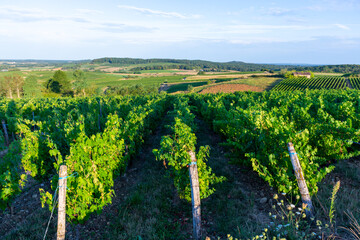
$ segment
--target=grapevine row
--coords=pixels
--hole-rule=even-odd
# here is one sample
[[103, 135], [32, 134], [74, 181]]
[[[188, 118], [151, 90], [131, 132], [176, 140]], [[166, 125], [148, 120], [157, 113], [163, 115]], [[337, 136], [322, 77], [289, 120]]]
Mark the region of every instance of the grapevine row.
[[[153, 150], [157, 160], [162, 161], [167, 164], [168, 173], [174, 178], [174, 184], [178, 191], [180, 198], [185, 199], [190, 202], [191, 200], [191, 191], [190, 180], [188, 170], [189, 164], [192, 163], [189, 153], [191, 151], [195, 153], [196, 139], [195, 133], [193, 132], [196, 128], [195, 121], [194, 123], [195, 115], [190, 111], [189, 98], [185, 97], [176, 97], [174, 100], [174, 110], [167, 114], [172, 117], [171, 135], [163, 136], [160, 144], [161, 148]], [[211, 168], [205, 164], [209, 155], [209, 146], [201, 146], [196, 154], [198, 175], [199, 179], [200, 195], [201, 200], [211, 195], [215, 190], [211, 185], [224, 181], [225, 177], [216, 177]]]
[[349, 80], [353, 88], [356, 89], [360, 90], [360, 78], [349, 78]]
[[286, 79], [282, 81], [271, 90], [278, 91], [292, 91], [296, 90], [315, 89], [345, 89], [346, 87], [346, 82], [344, 78], [342, 77], [318, 77], [311, 79], [309, 79], [305, 77], [299, 77], [301, 78], [296, 78]]
[[327, 91], [295, 92], [289, 96], [286, 92], [244, 93], [224, 94], [201, 96], [194, 95], [195, 100], [204, 118], [213, 126], [214, 130], [226, 138], [226, 145], [232, 149], [235, 163], [251, 166], [270, 186], [276, 187], [279, 191], [297, 193], [298, 189], [289, 158], [287, 147], [287, 142], [293, 142], [300, 157], [301, 164], [305, 174], [306, 181], [312, 194], [317, 192], [317, 185], [334, 167], [328, 164], [334, 160], [343, 159], [360, 153], [352, 143], [360, 140], [360, 109], [359, 94], [355, 91], [340, 91]]
[[[56, 192], [58, 178], [56, 174], [61, 164], [67, 164], [69, 175], [76, 175], [76, 177], [68, 179], [68, 195], [67, 200], [69, 208], [67, 212], [69, 218], [75, 222], [81, 222], [87, 219], [92, 212], [99, 211], [106, 205], [110, 203], [113, 195], [113, 177], [124, 171], [130, 158], [139, 150], [144, 139], [156, 125], [167, 107], [167, 99], [163, 95], [155, 97], [143, 97], [138, 103], [146, 103], [142, 105], [129, 103], [137, 98], [119, 104], [125, 108], [118, 107], [113, 113], [109, 113], [105, 119], [105, 125], [102, 132], [92, 133], [87, 128], [97, 128], [95, 118], [88, 122], [78, 109], [74, 109], [63, 117], [55, 114], [49, 120], [36, 122], [24, 119], [23, 123], [16, 125], [21, 137], [21, 148], [22, 153], [21, 164], [22, 169], [36, 179], [43, 180], [53, 176], [52, 187]], [[4, 202], [2, 206], [7, 205], [20, 190], [19, 179], [27, 178], [25, 174], [20, 175], [21, 169], [17, 169], [12, 176], [8, 185], [13, 186], [13, 190], [9, 193], [9, 186], [1, 187], [1, 195]], [[53, 206], [53, 196], [41, 189], [42, 203], [48, 203], [51, 209]]]

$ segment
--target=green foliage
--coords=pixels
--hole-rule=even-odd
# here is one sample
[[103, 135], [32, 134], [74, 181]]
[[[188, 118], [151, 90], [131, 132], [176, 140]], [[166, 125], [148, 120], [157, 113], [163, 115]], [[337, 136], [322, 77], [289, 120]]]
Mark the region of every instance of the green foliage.
[[48, 80], [46, 84], [46, 88], [50, 91], [56, 93], [61, 93], [61, 94], [66, 96], [68, 95], [72, 95], [71, 85], [70, 81], [67, 76], [67, 75], [64, 71], [58, 70], [56, 70], [52, 78]]
[[[211, 185], [223, 181], [223, 177], [216, 177], [206, 163], [209, 153], [209, 147], [199, 147], [196, 152], [195, 117], [191, 110], [196, 109], [226, 140], [226, 144], [231, 150], [232, 163], [248, 165], [272, 186], [283, 192], [296, 193], [298, 189], [287, 149], [287, 142], [293, 142], [299, 157], [309, 189], [312, 194], [317, 193], [317, 183], [334, 168], [331, 164], [337, 160], [359, 155], [359, 150], [352, 142], [360, 142], [360, 101], [359, 91], [352, 90], [328, 91], [295, 91], [291, 93], [274, 91], [262, 93], [247, 92], [230, 94], [171, 96], [164, 94], [117, 97], [107, 97], [43, 99], [0, 99], [0, 117], [6, 121], [10, 135], [14, 134], [14, 139], [21, 138], [10, 146], [9, 154], [0, 165], [1, 191], [2, 207], [9, 203], [21, 189], [26, 176], [18, 174], [24, 169], [26, 173], [41, 181], [52, 177], [53, 192], [57, 186], [57, 174], [60, 164], [67, 164], [69, 174], [77, 173], [77, 177], [68, 179], [70, 213], [69, 220], [73, 222], [84, 222], [92, 213], [97, 212], [112, 201], [114, 176], [123, 172], [131, 159], [141, 148], [145, 139], [154, 129], [170, 104], [174, 104], [174, 111], [167, 112], [172, 118], [171, 135], [163, 136], [160, 149], [154, 151], [158, 160], [165, 161], [180, 196], [185, 199], [190, 200], [190, 183], [188, 169], [190, 161], [189, 150], [196, 153], [202, 199], [208, 196], [215, 190]], [[52, 194], [42, 191], [42, 201], [53, 207]]]
[[[169, 113], [174, 115], [174, 124], [172, 128], [173, 135], [169, 136], [163, 136], [160, 144], [161, 148], [159, 149], [154, 149], [153, 151], [158, 161], [162, 161], [168, 165], [170, 175], [174, 180], [174, 184], [178, 191], [180, 198], [185, 199], [190, 202], [191, 200], [191, 190], [189, 173], [188, 167], [191, 162], [191, 159], [189, 153], [191, 151], [195, 152], [196, 138], [195, 134], [191, 131], [194, 129], [194, 120], [195, 116], [191, 113], [188, 104], [189, 99], [183, 98], [178, 98], [174, 108], [175, 108], [173, 112]], [[209, 155], [209, 146], [201, 146], [196, 156], [200, 190], [200, 198], [203, 199], [211, 195], [215, 190], [211, 185], [222, 182], [226, 178], [215, 176], [210, 167], [205, 164]]]
[[121, 137], [121, 122], [116, 115], [109, 115], [105, 130], [101, 133], [87, 137], [84, 130], [84, 121], [77, 126], [80, 131], [74, 144], [71, 145], [70, 154], [66, 157], [65, 162], [68, 168], [68, 176], [76, 172], [77, 176], [72, 178], [68, 178], [67, 203], [67, 215], [71, 220], [84, 221], [89, 217], [89, 213], [102, 210], [105, 205], [109, 204], [114, 193], [113, 188], [113, 176], [116, 169], [124, 169], [126, 164], [123, 157], [124, 149], [124, 141]]
[[73, 74], [75, 80], [73, 84], [77, 92], [81, 92], [82, 93], [85, 98], [86, 96], [86, 91], [85, 91], [89, 84], [88, 83], [85, 74], [82, 70], [75, 70]]
[[35, 76], [34, 75], [30, 75], [25, 79], [23, 88], [24, 94], [25, 97], [32, 98], [39, 97], [41, 96], [41, 92], [40, 85], [39, 85], [37, 80]]
[[301, 163], [310, 193], [315, 194], [318, 189], [317, 184], [334, 168], [331, 164], [334, 160], [347, 158], [359, 154], [359, 151], [352, 147], [352, 142], [356, 142], [360, 139], [359, 122], [356, 118], [360, 113], [359, 109], [354, 106], [359, 106], [359, 93], [355, 91], [314, 91], [305, 93], [294, 92], [290, 95], [284, 92], [223, 94], [203, 96], [194, 95], [195, 101], [205, 119], [211, 123], [216, 131], [222, 134], [226, 139], [226, 144], [232, 151], [233, 163], [249, 165], [265, 180], [272, 186], [285, 193], [291, 192], [295, 194], [298, 190], [297, 183], [292, 168], [287, 147], [287, 142], [293, 142]]
[[32, 131], [28, 125], [32, 125], [29, 120], [24, 120], [24, 123], [18, 125], [21, 136], [22, 136], [21, 141], [22, 156], [21, 160], [22, 166], [26, 172], [34, 178], [38, 180], [43, 180], [54, 174], [54, 165], [56, 165], [57, 161], [52, 155], [51, 152], [54, 147], [56, 148], [56, 144], [52, 141], [49, 135], [43, 132], [44, 130], [44, 124], [40, 122], [37, 125], [38, 130]]
[[[67, 187], [67, 214], [70, 222], [85, 222], [93, 212], [101, 212], [102, 208], [110, 203], [114, 193], [113, 187], [114, 179], [116, 175], [124, 172], [131, 157], [138, 152], [146, 136], [155, 127], [158, 120], [161, 117], [166, 106], [166, 100], [165, 96], [145, 96], [140, 98], [139, 103], [145, 101], [145, 105], [131, 107], [127, 110], [119, 107], [117, 114], [108, 114], [103, 132], [94, 132], [87, 129], [87, 119], [77, 111], [69, 112], [67, 120], [63, 123], [56, 121], [52, 124], [56, 125], [60, 123], [64, 132], [58, 135], [55, 141], [55, 136], [51, 136], [52, 141], [47, 144], [48, 149], [42, 151], [46, 156], [54, 161], [46, 161], [52, 164], [52, 168], [57, 172], [61, 164], [67, 164], [69, 175], [76, 173], [76, 177], [68, 178]], [[48, 203], [50, 210], [54, 207], [54, 201], [51, 194], [41, 189], [40, 192], [43, 206]], [[52, 182], [52, 190], [57, 191], [57, 175]], [[35, 167], [39, 168], [38, 162], [30, 161]], [[28, 139], [32, 135], [26, 132], [24, 139]], [[118, 116], [124, 116], [124, 121]], [[46, 128], [38, 126], [41, 130]], [[100, 105], [103, 102], [99, 98]], [[119, 111], [125, 111], [124, 115]], [[136, 100], [136, 98], [131, 98], [131, 100]], [[38, 142], [38, 138], [33, 141]], [[46, 160], [46, 158], [41, 158], [41, 160]], [[41, 162], [41, 166], [46, 165]]]
[[0, 130], [0, 151], [2, 151], [6, 149], [6, 145], [5, 138], [2, 132]]
[[189, 84], [187, 88], [188, 93], [189, 92], [192, 92], [194, 88], [193, 86]]
[[21, 152], [20, 148], [21, 148], [19, 141], [13, 141], [10, 145], [7, 153], [2, 158], [0, 164], [0, 209], [5, 209], [17, 195], [21, 192], [21, 188], [24, 186], [26, 179], [26, 174], [20, 174], [21, 169], [19, 165], [21, 157], [20, 152]]

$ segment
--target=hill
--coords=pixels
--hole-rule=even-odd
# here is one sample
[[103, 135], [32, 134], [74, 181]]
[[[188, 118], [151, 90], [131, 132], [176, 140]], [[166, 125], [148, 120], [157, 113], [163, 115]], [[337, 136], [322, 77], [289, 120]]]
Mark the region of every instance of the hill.
[[104, 58], [95, 59], [90, 62], [93, 64], [110, 64], [118, 66], [120, 65], [124, 66], [133, 65], [144, 65], [142, 66], [137, 66], [130, 69], [131, 71], [150, 70], [180, 69], [184, 69], [188, 70], [195, 69], [207, 71], [229, 71], [229, 70], [245, 72], [254, 71], [261, 71], [265, 69], [276, 71], [278, 71], [284, 68], [293, 68], [296, 66], [284, 65], [262, 64], [247, 63], [239, 61], [223, 62], [214, 62], [202, 60], [195, 60], [173, 59], [151, 59], [129, 58], [110, 58], [106, 57]]

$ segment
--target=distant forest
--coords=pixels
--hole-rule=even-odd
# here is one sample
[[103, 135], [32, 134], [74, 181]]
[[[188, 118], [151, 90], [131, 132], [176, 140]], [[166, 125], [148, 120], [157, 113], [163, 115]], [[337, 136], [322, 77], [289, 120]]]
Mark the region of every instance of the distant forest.
[[199, 60], [189, 60], [167, 59], [150, 59], [128, 58], [101, 58], [92, 60], [91, 63], [96, 64], [101, 64], [105, 63], [117, 65], [127, 65], [146, 64], [146, 66], [141, 66], [130, 69], [131, 71], [152, 70], [180, 69], [184, 69], [188, 70], [195, 69], [207, 71], [225, 71], [232, 70], [245, 72], [270, 70], [275, 71], [279, 71], [283, 69], [291, 70], [333, 73], [360, 73], [360, 65], [352, 65], [348, 64], [344, 65], [326, 65], [312, 66], [290, 65], [262, 64], [247, 63], [239, 61], [226, 62], [224, 63]]
[[97, 64], [108, 63], [116, 65], [128, 65], [143, 64], [147, 64], [147, 66], [142, 66], [131, 69], [131, 71], [148, 70], [154, 70], [177, 69], [188, 69], [186, 70], [196, 69], [206, 71], [225, 71], [232, 70], [245, 72], [269, 70], [278, 71], [284, 68], [294, 69], [296, 66], [281, 65], [261, 64], [257, 64], [247, 63], [236, 61], [223, 63], [200, 60], [188, 60], [166, 59], [147, 59], [125, 58], [101, 58], [99, 59], [95, 59], [90, 63]]
[[351, 73], [360, 74], [360, 65], [351, 65], [347, 64], [349, 65], [328, 65], [320, 66], [302, 67], [297, 67], [296, 70], [301, 71], [323, 72], [326, 73]]

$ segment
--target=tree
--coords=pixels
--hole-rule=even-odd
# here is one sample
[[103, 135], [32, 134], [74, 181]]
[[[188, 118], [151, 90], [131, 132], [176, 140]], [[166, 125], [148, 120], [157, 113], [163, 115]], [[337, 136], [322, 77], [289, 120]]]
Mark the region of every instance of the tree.
[[24, 81], [23, 77], [17, 74], [12, 75], [4, 76], [4, 77], [1, 81], [1, 88], [2, 94], [7, 96], [7, 97], [11, 98], [15, 97], [13, 95], [14, 90], [16, 90], [17, 97], [19, 98], [21, 97], [21, 93], [23, 89], [23, 85]]
[[36, 97], [40, 97], [41, 95], [40, 85], [39, 85], [35, 76], [34, 75], [30, 75], [25, 79], [23, 89], [25, 97], [29, 97], [32, 98]]
[[2, 85], [1, 87], [5, 93], [9, 98], [13, 98], [12, 92], [13, 92], [12, 76], [4, 76], [4, 78], [1, 84]]
[[21, 96], [21, 92], [23, 89], [24, 82], [24, 78], [21, 76], [17, 74], [12, 76], [13, 85], [16, 90], [17, 96], [19, 99]]
[[47, 85], [46, 83], [46, 88], [52, 92], [56, 93], [60, 93], [63, 95], [72, 95], [71, 84], [65, 72], [60, 70], [57, 70], [54, 74], [52, 78], [48, 80]]
[[73, 75], [75, 79], [74, 84], [75, 90], [79, 92], [82, 91], [82, 92], [85, 98], [86, 96], [86, 92], [85, 90], [88, 86], [88, 84], [86, 80], [85, 73], [81, 70], [77, 70], [75, 71], [74, 71]]
[[51, 79], [49, 79], [46, 85], [46, 89], [47, 89], [52, 92], [55, 93], [60, 93], [61, 91], [61, 86], [59, 82], [58, 81], [54, 81], [52, 77]]

